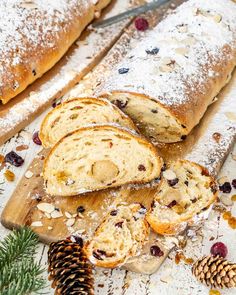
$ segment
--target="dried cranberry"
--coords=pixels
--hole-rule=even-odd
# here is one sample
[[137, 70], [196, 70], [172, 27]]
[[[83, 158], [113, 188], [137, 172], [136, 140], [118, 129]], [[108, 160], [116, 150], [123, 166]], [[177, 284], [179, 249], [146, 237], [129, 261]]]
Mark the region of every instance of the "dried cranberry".
[[77, 213], [83, 213], [85, 210], [86, 209], [82, 206], [79, 206], [77, 209]]
[[225, 182], [222, 186], [219, 186], [220, 191], [222, 191], [224, 193], [230, 193], [232, 189], [231, 184], [229, 182]]
[[139, 17], [140, 18], [136, 18], [135, 22], [135, 26], [137, 30], [142, 31], [144, 31], [148, 29], [149, 28], [149, 24], [147, 20], [145, 18]]
[[110, 213], [111, 216], [116, 216], [117, 214], [117, 210], [112, 210]]
[[157, 112], [158, 114], [158, 110], [154, 109], [152, 109], [151, 112], [156, 114]]
[[114, 225], [119, 228], [122, 228], [123, 224], [123, 221], [119, 222]]
[[210, 251], [213, 256], [217, 256], [218, 255], [224, 258], [227, 256], [228, 252], [228, 250], [225, 244], [221, 242], [216, 242], [218, 243], [213, 244]]
[[153, 256], [157, 257], [161, 257], [165, 254], [164, 253], [160, 248], [159, 246], [155, 245], [154, 245], [150, 247], [150, 254]]
[[236, 179], [233, 179], [232, 181], [232, 185], [236, 190]]
[[138, 167], [138, 170], [141, 171], [146, 171], [146, 169], [144, 165], [140, 164]]
[[174, 200], [166, 207], [170, 208], [174, 207], [176, 204], [177, 206], [177, 204], [176, 200]]
[[16, 153], [13, 151], [9, 152], [5, 157], [5, 162], [7, 162], [17, 167], [19, 167], [23, 165], [24, 161], [24, 159]]
[[34, 133], [32, 138], [34, 143], [38, 145], [42, 145], [42, 143], [39, 137], [39, 132], [38, 131]]
[[121, 68], [118, 70], [119, 74], [125, 74], [129, 72], [129, 68]]
[[177, 178], [173, 178], [175, 179], [167, 180], [167, 181], [170, 186], [175, 186], [179, 181], [179, 179]]
[[151, 55], [155, 55], [158, 54], [159, 50], [160, 49], [156, 47], [150, 50], [146, 50], [146, 53]]

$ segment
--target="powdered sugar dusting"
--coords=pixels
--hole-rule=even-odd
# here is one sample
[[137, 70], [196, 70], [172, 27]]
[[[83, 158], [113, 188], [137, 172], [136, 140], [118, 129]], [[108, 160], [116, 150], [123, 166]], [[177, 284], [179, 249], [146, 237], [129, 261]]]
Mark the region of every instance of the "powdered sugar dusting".
[[[170, 15], [145, 36], [141, 42], [135, 43], [133, 48], [112, 72], [110, 76], [101, 88], [101, 92], [119, 91], [129, 91], [144, 94], [161, 102], [166, 105], [176, 106], [186, 104], [190, 98], [189, 93], [197, 88], [199, 92], [206, 92], [206, 85], [205, 81], [211, 77], [221, 74], [213, 68], [221, 62], [235, 59], [236, 43], [236, 5], [230, 0], [190, 0], [179, 7], [174, 13]], [[128, 69], [127, 73], [120, 74], [119, 69]]]
[[[22, 66], [26, 69], [33, 70], [32, 59], [35, 55], [45, 54], [45, 50], [56, 49], [60, 37], [60, 32], [68, 32], [75, 17], [80, 17], [95, 6], [90, 0], [59, 0], [55, 1], [39, 0], [25, 1], [27, 0], [1, 0], [0, 5], [0, 86], [17, 89], [19, 85], [18, 81]], [[64, 42], [68, 42], [66, 39]], [[0, 95], [1, 97], [1, 88]]]

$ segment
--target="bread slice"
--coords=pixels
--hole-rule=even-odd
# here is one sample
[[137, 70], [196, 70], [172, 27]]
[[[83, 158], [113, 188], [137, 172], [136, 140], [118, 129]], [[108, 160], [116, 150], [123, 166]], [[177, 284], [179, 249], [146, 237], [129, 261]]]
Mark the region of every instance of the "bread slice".
[[189, 221], [190, 222], [198, 214], [208, 207], [215, 201], [217, 194], [216, 184], [213, 178], [208, 173], [206, 169], [195, 163], [185, 160], [179, 160], [169, 165], [168, 169], [163, 172], [163, 177], [153, 202], [152, 207], [146, 218], [153, 230], [159, 234], [168, 235], [176, 234], [183, 230]]
[[91, 241], [86, 245], [85, 250], [90, 261], [97, 266], [112, 268], [116, 267], [124, 263], [129, 257], [136, 256], [147, 239], [149, 232], [149, 228], [148, 224], [145, 220], [146, 209], [142, 205], [137, 203], [138, 204], [124, 205], [117, 206], [116, 209], [109, 212], [105, 219], [97, 229]]
[[63, 137], [69, 133], [87, 125], [92, 123], [97, 124], [112, 123], [116, 123], [122, 126], [132, 129], [136, 129], [135, 125], [128, 116], [123, 114], [118, 108], [106, 100], [88, 97], [86, 98], [77, 98], [63, 103], [50, 111], [44, 119], [41, 125], [40, 134], [40, 138], [44, 147], [48, 148], [51, 147], [59, 141]]
[[53, 147], [45, 161], [43, 175], [47, 193], [52, 195], [69, 196], [97, 190], [120, 186], [124, 184], [133, 183], [146, 183], [154, 179], [159, 177], [162, 165], [162, 160], [159, 156], [156, 148], [145, 139], [141, 137], [136, 133], [118, 126], [104, 125], [96, 125], [79, 129], [69, 134], [62, 139]]

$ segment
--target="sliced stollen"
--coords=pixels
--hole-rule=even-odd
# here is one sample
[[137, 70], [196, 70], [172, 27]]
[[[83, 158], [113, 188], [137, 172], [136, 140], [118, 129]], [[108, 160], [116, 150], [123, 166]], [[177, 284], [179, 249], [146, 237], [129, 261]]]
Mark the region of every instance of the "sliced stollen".
[[163, 162], [154, 146], [135, 132], [126, 129], [119, 126], [107, 125], [95, 125], [82, 128], [69, 134], [63, 138], [53, 147], [45, 161], [44, 166], [43, 175], [45, 182], [46, 192], [51, 195], [68, 196], [119, 186], [130, 183], [137, 184], [147, 183], [160, 176], [161, 167]]
[[96, 91], [96, 95], [106, 96], [132, 118], [142, 132], [160, 142], [177, 142], [185, 139], [195, 125], [199, 123], [209, 105], [215, 101], [215, 97], [219, 92], [229, 81], [233, 70], [236, 64], [236, 4], [230, 0], [189, 0], [181, 5], [145, 35], [143, 39], [137, 41], [121, 62], [116, 65], [107, 78], [101, 84]]
[[138, 255], [138, 253], [147, 239], [149, 234], [149, 227], [145, 219], [146, 208], [137, 203], [138, 204], [124, 205], [117, 206], [115, 210], [111, 210], [97, 229], [92, 239], [85, 247], [85, 251], [90, 261], [97, 266], [111, 268], [117, 267], [124, 263], [130, 257]]
[[43, 145], [46, 148], [52, 147], [55, 144], [63, 137], [69, 133], [72, 132], [89, 124], [93, 124], [116, 123], [122, 126], [132, 129], [137, 129], [131, 119], [126, 115], [120, 111], [117, 107], [106, 100], [89, 97], [85, 98], [76, 98], [61, 104], [49, 112], [42, 122], [39, 135]]
[[180, 160], [171, 163], [163, 173], [162, 178], [150, 210], [147, 215], [146, 218], [153, 230], [159, 234], [167, 235], [171, 235], [179, 233], [186, 227], [187, 223], [197, 219], [198, 214], [199, 214], [205, 210], [216, 200], [217, 194], [217, 187], [214, 179], [208, 173], [205, 168], [195, 163], [185, 160]]

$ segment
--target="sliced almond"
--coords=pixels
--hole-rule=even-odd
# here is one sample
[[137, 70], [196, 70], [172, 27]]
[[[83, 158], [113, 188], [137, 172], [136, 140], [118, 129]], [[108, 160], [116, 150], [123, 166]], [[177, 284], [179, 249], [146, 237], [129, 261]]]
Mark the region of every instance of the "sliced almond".
[[33, 176], [33, 172], [29, 170], [25, 173], [25, 177], [28, 179], [29, 179]]
[[227, 118], [231, 121], [236, 121], [236, 114], [233, 112], [226, 112], [225, 114]]
[[176, 175], [172, 170], [168, 169], [163, 172], [163, 177], [167, 179], [168, 180], [172, 180], [176, 178]]
[[65, 215], [68, 219], [72, 218], [72, 216], [69, 212], [65, 211]]
[[20, 7], [27, 9], [35, 9], [39, 7], [35, 4], [37, 3], [29, 2], [22, 2], [21, 4], [20, 2]]
[[182, 42], [186, 45], [191, 46], [197, 43], [195, 42], [197, 41], [194, 37], [188, 37], [182, 40]]
[[55, 219], [55, 218], [59, 218], [63, 216], [62, 212], [55, 210], [51, 213], [51, 217]]
[[66, 223], [67, 228], [68, 227], [72, 227], [73, 226], [75, 222], [75, 218], [71, 218], [67, 220]]
[[31, 223], [31, 226], [34, 227], [39, 227], [43, 226], [43, 225], [41, 221], [35, 221]]
[[213, 20], [217, 23], [220, 23], [222, 19], [222, 16], [218, 14], [217, 14], [213, 16]]
[[163, 65], [159, 67], [160, 71], [163, 72], [172, 72], [173, 70], [173, 68], [171, 66], [167, 65]]
[[179, 47], [181, 48], [176, 48], [175, 51], [177, 54], [185, 55], [188, 54], [189, 50], [188, 48], [184, 47]]
[[44, 213], [47, 218], [50, 219], [51, 219], [51, 215], [48, 213], [46, 212]]
[[185, 33], [189, 30], [188, 29], [187, 25], [181, 25], [183, 26], [178, 26], [178, 31], [181, 33]]
[[50, 203], [46, 203], [42, 202], [43, 203], [39, 203], [37, 206], [37, 207], [40, 211], [45, 212], [50, 214], [51, 213], [55, 210], [55, 206]]

